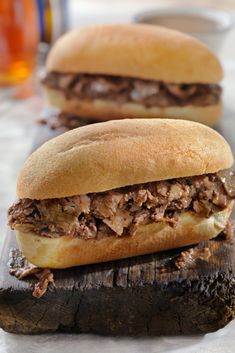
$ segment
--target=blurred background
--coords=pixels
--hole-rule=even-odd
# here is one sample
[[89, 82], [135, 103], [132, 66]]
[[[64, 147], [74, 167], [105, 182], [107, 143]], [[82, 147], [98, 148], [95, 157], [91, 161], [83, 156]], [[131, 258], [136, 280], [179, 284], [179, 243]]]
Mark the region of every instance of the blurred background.
[[45, 104], [40, 91], [39, 77], [43, 74], [46, 55], [54, 41], [65, 32], [72, 28], [87, 25], [102, 23], [121, 23], [136, 22], [158, 24], [177, 29], [195, 36], [201, 39], [214, 50], [221, 59], [225, 72], [225, 78], [223, 83], [226, 120], [221, 128], [225, 133], [229, 122], [235, 112], [235, 104], [233, 96], [235, 89], [235, 31], [234, 27], [235, 9], [235, 0], [163, 0], [22, 0], [0, 0], [0, 141], [0, 242], [6, 230], [6, 212], [7, 208], [15, 198], [15, 190], [16, 178], [20, 167], [32, 147], [33, 141], [40, 132], [35, 123], [39, 118]]

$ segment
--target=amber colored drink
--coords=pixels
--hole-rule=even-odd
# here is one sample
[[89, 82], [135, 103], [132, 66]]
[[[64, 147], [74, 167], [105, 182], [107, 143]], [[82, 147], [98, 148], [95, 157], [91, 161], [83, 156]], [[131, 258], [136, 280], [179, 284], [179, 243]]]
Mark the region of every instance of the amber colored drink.
[[39, 39], [39, 34], [36, 0], [0, 0], [0, 85], [10, 85], [21, 82], [30, 76], [35, 67], [38, 41]]

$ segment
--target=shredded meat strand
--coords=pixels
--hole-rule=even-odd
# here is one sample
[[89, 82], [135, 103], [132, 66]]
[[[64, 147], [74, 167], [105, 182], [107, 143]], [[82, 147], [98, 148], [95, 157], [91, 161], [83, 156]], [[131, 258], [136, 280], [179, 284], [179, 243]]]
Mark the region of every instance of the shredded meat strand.
[[194, 268], [198, 259], [205, 261], [208, 261], [211, 255], [210, 249], [207, 247], [201, 249], [197, 248], [192, 248], [188, 250], [181, 252], [180, 254], [175, 261], [175, 265], [179, 270], [184, 269]]
[[50, 284], [55, 288], [54, 276], [52, 272], [48, 269], [42, 269], [35, 266], [28, 261], [24, 255], [23, 257], [22, 251], [18, 249], [11, 249], [10, 251], [8, 264], [9, 268], [9, 273], [17, 278], [17, 279], [22, 280], [28, 277], [34, 277], [38, 279], [38, 282], [35, 283], [32, 294], [35, 297], [40, 298], [44, 295], [48, 288]]
[[233, 234], [235, 225], [234, 224], [231, 220], [229, 220], [226, 225], [225, 229], [224, 229], [223, 233], [221, 233], [222, 236], [224, 240], [228, 241], [229, 243], [233, 238]]
[[133, 102], [145, 105], [147, 107], [151, 107], [156, 106], [160, 107], [193, 105], [196, 106], [206, 106], [218, 103], [221, 93], [221, 87], [216, 84], [176, 84], [159, 81], [144, 80], [135, 78], [105, 75], [99, 75], [81, 74], [77, 75], [68, 73], [64, 74], [53, 72], [49, 72], [42, 82], [47, 86], [54, 89], [62, 91], [68, 99], [74, 97], [88, 100], [99, 99], [114, 100], [120, 103]]
[[39, 273], [37, 273], [37, 276], [39, 280], [38, 283], [35, 284], [34, 289], [32, 295], [37, 298], [41, 298], [44, 295], [48, 288], [49, 284], [50, 284], [54, 287], [55, 287], [54, 278], [54, 276], [49, 269], [44, 269]]
[[21, 279], [34, 275], [42, 270], [38, 268], [30, 265], [29, 266], [24, 268], [10, 269], [9, 272], [10, 274], [15, 276], [16, 278]]
[[57, 113], [59, 112], [53, 113], [45, 112], [42, 117], [39, 118], [37, 122], [42, 125], [46, 125], [52, 130], [60, 129], [62, 128], [66, 130], [71, 130], [75, 128], [81, 127], [89, 124], [98, 122], [99, 121], [88, 119], [82, 118], [73, 114], [63, 112]]

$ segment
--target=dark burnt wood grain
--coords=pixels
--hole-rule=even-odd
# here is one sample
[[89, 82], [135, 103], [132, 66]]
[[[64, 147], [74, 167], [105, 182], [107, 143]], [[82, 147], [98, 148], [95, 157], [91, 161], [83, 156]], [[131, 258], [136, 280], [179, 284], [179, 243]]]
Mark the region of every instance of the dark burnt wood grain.
[[32, 334], [50, 332], [68, 332], [93, 333], [107, 335], [164, 335], [195, 334], [211, 332], [223, 327], [235, 316], [235, 243], [220, 239], [199, 244], [199, 248], [208, 248], [211, 255], [208, 260], [198, 259], [189, 266], [178, 269], [175, 263], [182, 251], [187, 249], [180, 249], [107, 263], [80, 267], [64, 270], [54, 271], [55, 282], [56, 288], [49, 288], [42, 298], [38, 299], [32, 296], [32, 290], [35, 279], [19, 280], [9, 274], [8, 260], [10, 248], [16, 246], [13, 233], [9, 233], [2, 253], [0, 268], [0, 326], [5, 330], [10, 332]]

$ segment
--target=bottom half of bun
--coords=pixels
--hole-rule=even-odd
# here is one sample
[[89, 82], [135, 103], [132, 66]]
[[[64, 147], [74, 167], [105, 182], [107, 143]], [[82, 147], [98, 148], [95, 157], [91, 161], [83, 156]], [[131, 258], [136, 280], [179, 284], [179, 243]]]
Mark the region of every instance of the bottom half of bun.
[[82, 118], [91, 119], [103, 121], [126, 118], [176, 118], [185, 119], [202, 123], [213, 127], [218, 121], [222, 114], [222, 107], [221, 103], [205, 106], [195, 106], [191, 105], [183, 106], [171, 106], [163, 108], [161, 107], [147, 107], [141, 104], [131, 102], [129, 103], [121, 103], [116, 101], [96, 99], [92, 100], [87, 100], [76, 98], [67, 98], [61, 91], [49, 88], [45, 88], [45, 92], [47, 96], [49, 104], [58, 108], [63, 112], [76, 115]]
[[231, 202], [227, 208], [222, 211], [214, 213], [208, 218], [204, 218], [197, 216], [191, 212], [185, 212], [181, 213], [176, 227], [174, 228], [163, 222], [152, 223], [147, 225], [139, 226], [135, 235], [118, 237], [116, 236], [109, 236], [98, 239], [91, 239], [87, 240], [69, 236], [63, 236], [56, 238], [50, 238], [37, 235], [33, 233], [25, 233], [16, 231], [16, 235], [19, 246], [28, 260], [35, 265], [42, 268], [50, 268], [59, 269], [82, 265], [109, 261], [176, 248], [194, 244], [216, 237], [226, 226], [232, 210], [233, 202]]

